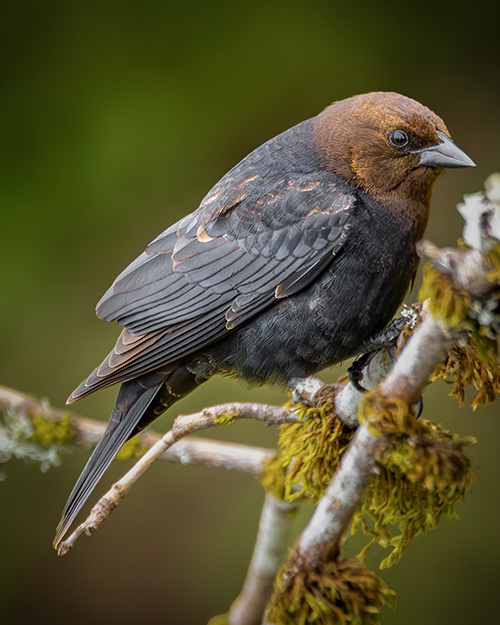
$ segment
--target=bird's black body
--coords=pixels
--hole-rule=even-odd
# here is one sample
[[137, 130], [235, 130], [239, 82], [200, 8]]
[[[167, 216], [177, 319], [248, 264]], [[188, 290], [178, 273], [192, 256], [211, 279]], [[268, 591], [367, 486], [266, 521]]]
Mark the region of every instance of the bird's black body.
[[[285, 384], [294, 378], [306, 377], [357, 354], [365, 341], [382, 329], [394, 315], [406, 292], [417, 268], [417, 260], [414, 250], [409, 250], [401, 231], [401, 226], [395, 218], [374, 203], [358, 197], [347, 211], [349, 215], [345, 224], [345, 239], [335, 255], [313, 282], [300, 291], [280, 301], [236, 332], [206, 350], [209, 357], [222, 370], [229, 366], [229, 372], [248, 380], [260, 382], [276, 381]], [[385, 250], [381, 258], [382, 245]]]
[[233, 375], [255, 383], [276, 382], [285, 385], [295, 378], [302, 378], [359, 353], [365, 341], [384, 328], [396, 312], [415, 275], [418, 263], [414, 243], [420, 229], [425, 227], [427, 204], [418, 196], [410, 205], [411, 219], [325, 165], [317, 139], [320, 116], [300, 124], [259, 147], [223, 177], [192, 214], [165, 231], [119, 277], [97, 305], [98, 315], [107, 321], [116, 320], [126, 327], [110, 355], [70, 397], [70, 402], [116, 382], [123, 382], [108, 428], [71, 494], [56, 541], [60, 538], [123, 443], [181, 397], [216, 373]]

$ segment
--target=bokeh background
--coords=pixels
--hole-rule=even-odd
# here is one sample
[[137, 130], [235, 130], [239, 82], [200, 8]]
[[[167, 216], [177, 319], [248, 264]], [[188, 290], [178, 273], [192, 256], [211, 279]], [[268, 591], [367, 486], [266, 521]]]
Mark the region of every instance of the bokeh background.
[[[162, 230], [195, 207], [213, 184], [250, 150], [292, 125], [314, 115], [334, 100], [373, 90], [395, 90], [423, 102], [444, 118], [456, 142], [479, 164], [475, 170], [448, 171], [436, 185], [427, 237], [440, 245], [453, 245], [462, 230], [455, 206], [464, 193], [479, 191], [486, 176], [500, 169], [499, 4], [494, 2], [413, 4], [400, 2], [360, 3], [308, 0], [234, 2], [95, 0], [83, 2], [19, 0], [2, 6], [0, 25], [0, 281], [1, 383], [63, 405], [68, 394], [102, 359], [114, 343], [119, 328], [96, 320], [93, 307], [118, 273]], [[89, 453], [76, 449], [59, 468], [42, 474], [37, 466], [11, 461], [2, 468], [6, 478], [0, 485], [0, 618], [3, 623], [121, 623], [155, 622], [195, 625], [227, 610], [241, 588], [255, 538], [264, 491], [253, 478], [207, 469], [156, 464], [141, 480], [109, 521], [90, 540], [83, 537], [68, 556], [58, 559], [50, 546], [60, 511]], [[384, 624], [433, 625], [495, 622], [498, 618], [500, 425], [498, 404], [475, 412], [458, 409], [443, 384], [435, 384], [425, 395], [426, 416], [461, 434], [479, 438], [472, 450], [479, 480], [459, 509], [460, 521], [447, 522], [411, 547], [400, 564], [382, 575], [400, 596], [398, 614], [384, 613]], [[165, 431], [175, 413], [236, 399], [283, 403], [282, 391], [249, 388], [217, 378], [186, 399], [154, 426]], [[277, 433], [257, 424], [241, 423], [215, 432], [216, 437], [273, 446]], [[111, 388], [76, 405], [79, 414], [107, 420], [117, 391]], [[128, 467], [117, 461], [96, 492], [101, 492]], [[295, 533], [299, 532], [312, 509], [305, 507], [296, 520]], [[384, 554], [376, 550], [367, 562], [375, 568]], [[323, 375], [328, 381], [337, 378], [340, 368]]]

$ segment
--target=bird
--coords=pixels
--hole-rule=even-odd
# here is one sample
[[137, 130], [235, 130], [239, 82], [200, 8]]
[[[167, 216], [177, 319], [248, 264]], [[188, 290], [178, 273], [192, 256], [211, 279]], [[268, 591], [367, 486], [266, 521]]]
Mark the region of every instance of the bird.
[[255, 149], [221, 178], [193, 212], [165, 230], [117, 278], [95, 307], [98, 317], [124, 326], [113, 350], [67, 400], [72, 403], [100, 389], [121, 383], [115, 406], [106, 429], [79, 478], [65, 506], [53, 543], [56, 548], [122, 445], [180, 399], [217, 373], [259, 384], [268, 383], [291, 387], [295, 381], [359, 354], [369, 338], [382, 331], [393, 318], [415, 278], [419, 260], [415, 248], [427, 225], [432, 186], [444, 169], [476, 165], [452, 140], [443, 120], [419, 102], [394, 92], [372, 92], [337, 101], [315, 116], [292, 127]]

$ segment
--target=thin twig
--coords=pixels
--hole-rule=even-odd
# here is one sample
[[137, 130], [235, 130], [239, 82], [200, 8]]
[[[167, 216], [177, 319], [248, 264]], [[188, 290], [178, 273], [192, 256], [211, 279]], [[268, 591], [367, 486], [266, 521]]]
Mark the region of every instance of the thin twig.
[[421, 256], [429, 259], [438, 267], [441, 272], [453, 275], [454, 282], [460, 288], [465, 290], [474, 297], [482, 298], [495, 290], [495, 284], [488, 279], [488, 272], [489, 266], [486, 258], [479, 250], [448, 248], [441, 249], [429, 241], [424, 240], [417, 244], [417, 251]]
[[[271, 449], [221, 441], [214, 441], [194, 436], [180, 440], [157, 459], [185, 465], [194, 465], [222, 469], [259, 476], [262, 472], [265, 462], [275, 455], [275, 450]], [[141, 442], [147, 441], [146, 448], [151, 448], [161, 437], [157, 435], [150, 434], [142, 437]]]
[[58, 555], [64, 555], [73, 545], [79, 536], [83, 534], [90, 535], [112, 512], [134, 484], [156, 459], [180, 439], [194, 432], [239, 419], [256, 419], [264, 422], [268, 425], [279, 425], [298, 421], [298, 416], [289, 409], [261, 404], [243, 403], [232, 403], [205, 409], [201, 412], [190, 415], [177, 417], [171, 430], [164, 435], [134, 466], [122, 479], [115, 483], [107, 494], [102, 497], [92, 510], [86, 521], [78, 527], [68, 539], [59, 546]]

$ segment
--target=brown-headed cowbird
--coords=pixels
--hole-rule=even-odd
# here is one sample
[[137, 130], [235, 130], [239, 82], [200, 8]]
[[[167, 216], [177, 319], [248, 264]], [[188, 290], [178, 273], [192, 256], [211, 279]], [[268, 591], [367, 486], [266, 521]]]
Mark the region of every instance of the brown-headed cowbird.
[[145, 427], [179, 399], [218, 372], [252, 382], [289, 384], [359, 353], [364, 342], [384, 328], [396, 313], [419, 266], [414, 244], [422, 237], [427, 223], [432, 184], [446, 167], [474, 166], [472, 160], [452, 142], [444, 122], [430, 110], [412, 99], [393, 93], [369, 93], [334, 103], [314, 118], [304, 121], [257, 148], [223, 177], [204, 199], [198, 209], [160, 234], [132, 264], [121, 273], [96, 307], [98, 316], [107, 321], [116, 320], [125, 327], [109, 357], [70, 395], [69, 404], [99, 389], [122, 382], [117, 401], [106, 430], [83, 471], [65, 507], [54, 544], [58, 543], [124, 442]]

